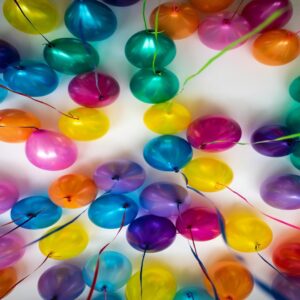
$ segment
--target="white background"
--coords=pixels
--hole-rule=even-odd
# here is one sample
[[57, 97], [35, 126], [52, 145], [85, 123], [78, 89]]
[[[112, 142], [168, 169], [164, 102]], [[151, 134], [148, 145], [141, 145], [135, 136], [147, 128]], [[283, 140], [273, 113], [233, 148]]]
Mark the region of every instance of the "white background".
[[[129, 64], [124, 55], [124, 46], [130, 36], [143, 28], [140, 12], [141, 2], [130, 7], [120, 8], [112, 7], [118, 18], [119, 26], [117, 32], [109, 39], [94, 45], [99, 52], [101, 61], [98, 69], [107, 72], [116, 77], [122, 87], [119, 99], [112, 105], [104, 109], [110, 119], [111, 127], [107, 135], [97, 141], [85, 143], [77, 143], [79, 148], [79, 159], [72, 168], [59, 172], [49, 172], [38, 169], [27, 161], [24, 151], [24, 144], [11, 144], [1, 143], [0, 176], [14, 179], [20, 187], [22, 197], [46, 193], [50, 183], [61, 175], [73, 172], [80, 172], [90, 176], [99, 164], [115, 158], [131, 158], [141, 163], [146, 169], [149, 183], [160, 179], [183, 183], [181, 178], [173, 174], [158, 172], [147, 166], [142, 157], [143, 144], [154, 136], [143, 124], [143, 113], [149, 106], [133, 98], [128, 88], [130, 77], [138, 70]], [[248, 141], [253, 130], [270, 121], [283, 122], [292, 102], [288, 94], [288, 86], [292, 79], [300, 74], [300, 59], [281, 67], [270, 67], [257, 63], [251, 55], [251, 41], [242, 47], [232, 51], [218, 61], [188, 85], [185, 91], [177, 100], [187, 106], [191, 111], [194, 118], [212, 113], [223, 113], [229, 115], [239, 123], [243, 130], [243, 140]], [[296, 211], [282, 211], [272, 208], [263, 202], [259, 195], [259, 187], [263, 180], [273, 174], [284, 172], [296, 174], [300, 173], [290, 163], [288, 157], [280, 158], [270, 158], [259, 155], [250, 146], [237, 146], [232, 149], [217, 156], [228, 163], [232, 168], [235, 176], [231, 187], [239, 191], [264, 211], [296, 224], [299, 218]], [[180, 286], [186, 283], [200, 283], [200, 272], [183, 238], [178, 237], [175, 243], [164, 252], [149, 255], [146, 260], [146, 266], [151, 265], [151, 261], [163, 261], [174, 273]], [[176, 73], [181, 81], [205, 63], [215, 52], [202, 45], [196, 33], [189, 38], [176, 42], [177, 56], [168, 68]], [[0, 12], [0, 38], [9, 41], [18, 48], [23, 59], [42, 60], [43, 45], [44, 41], [38, 36], [24, 34], [11, 27]], [[57, 123], [59, 116], [56, 112], [18, 96], [10, 95], [0, 108], [19, 108], [31, 111], [41, 118], [43, 128], [58, 130]], [[115, 232], [97, 228], [84, 216], [82, 221], [89, 233], [91, 241], [86, 251], [78, 258], [74, 260], [80, 266], [106, 242]], [[44, 267], [15, 289], [7, 299], [33, 299], [40, 299], [36, 286], [40, 274], [50, 266], [58, 262], [50, 259]], [[61, 75], [59, 89], [42, 99], [65, 111], [76, 107], [75, 103], [68, 97], [67, 86], [72, 77]], [[228, 253], [220, 237], [212, 241], [198, 244], [200, 256], [207, 265]], [[22, 260], [16, 265], [20, 278], [35, 268], [44, 258], [36, 246], [31, 246]], [[246, 258], [251, 271], [270, 283], [274, 274], [270, 268], [260, 262], [256, 254], [246, 254]], [[124, 233], [109, 249], [121, 251], [132, 259], [136, 272], [142, 255], [130, 247], [124, 237]], [[209, 195], [221, 208], [241, 204], [241, 200], [227, 190]], [[269, 259], [277, 237], [292, 230], [268, 220], [274, 231], [274, 243], [263, 253]], [[294, 30], [300, 29], [300, 1], [293, 0], [295, 13], [293, 19], [285, 28]], [[71, 36], [61, 22], [60, 28], [46, 35], [50, 39]], [[20, 230], [28, 242], [41, 235], [43, 231]], [[268, 297], [255, 290], [249, 299], [268, 299]], [[70, 1], [55, 0], [63, 12]], [[151, 0], [147, 9], [148, 15], [159, 2]], [[9, 213], [1, 216], [1, 222], [9, 220]], [[195, 151], [194, 156], [208, 156], [202, 152]], [[78, 211], [66, 211], [65, 214], [76, 215]], [[71, 217], [65, 216], [62, 221]]]

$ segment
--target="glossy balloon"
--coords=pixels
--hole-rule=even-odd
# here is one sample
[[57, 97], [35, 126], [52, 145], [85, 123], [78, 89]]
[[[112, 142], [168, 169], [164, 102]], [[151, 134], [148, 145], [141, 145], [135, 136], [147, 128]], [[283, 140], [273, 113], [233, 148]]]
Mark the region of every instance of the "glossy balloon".
[[300, 281], [299, 277], [285, 277], [284, 281], [283, 278], [281, 274], [277, 274], [273, 280], [272, 285], [272, 290], [279, 293], [285, 297], [287, 297], [284, 299], [293, 300], [298, 300], [299, 298]]
[[8, 268], [0, 270], [0, 298], [4, 298], [4, 297], [11, 288], [17, 281], [17, 272], [15, 268], [11, 267]]
[[225, 9], [231, 5], [234, 1], [235, 0], [191, 0], [191, 3], [199, 10], [204, 13], [213, 13], [218, 12]]
[[13, 46], [7, 42], [1, 39], [0, 40], [0, 73], [4, 72], [6, 68], [10, 65], [19, 61], [20, 60], [20, 56], [18, 50]]
[[[6, 98], [8, 94], [8, 91], [5, 89], [0, 87], [0, 103], [4, 101]], [[1, 79], [0, 80], [0, 84], [6, 86], [7, 86], [7, 83]]]
[[298, 107], [291, 109], [287, 116], [286, 121], [287, 122], [285, 122], [289, 130], [293, 133], [299, 133], [300, 129], [300, 108]]
[[292, 81], [292, 82], [289, 88], [289, 91], [290, 95], [295, 101], [300, 102], [300, 76], [296, 78]]
[[5, 212], [10, 209], [15, 204], [19, 197], [19, 192], [17, 187], [15, 183], [7, 179], [0, 179], [0, 214], [4, 213]]
[[140, 0], [105, 0], [103, 1], [107, 3], [108, 4], [118, 6], [128, 6], [133, 4], [139, 1]]
[[191, 287], [186, 287], [179, 290], [176, 294], [174, 300], [212, 300], [211, 296], [201, 287], [193, 286], [189, 286]]

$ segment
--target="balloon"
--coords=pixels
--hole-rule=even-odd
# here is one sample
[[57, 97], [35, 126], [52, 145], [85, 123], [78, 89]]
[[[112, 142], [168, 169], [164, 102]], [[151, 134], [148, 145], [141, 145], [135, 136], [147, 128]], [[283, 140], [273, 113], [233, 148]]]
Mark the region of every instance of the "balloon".
[[160, 32], [155, 37], [155, 32], [152, 30], [144, 30], [137, 33], [130, 37], [126, 44], [125, 49], [125, 53], [126, 57], [130, 63], [139, 68], [151, 68], [153, 63], [154, 55], [156, 55], [155, 62], [155, 68], [162, 68], [166, 66], [172, 62], [176, 55], [176, 47], [174, 42], [167, 36], [164, 33]]
[[[0, 103], [4, 101], [8, 94], [8, 91], [5, 89], [0, 87]], [[6, 82], [1, 79], [0, 80], [0, 84], [5, 86], [7, 85]]]
[[67, 8], [64, 19], [66, 26], [71, 33], [77, 37], [83, 40], [90, 41], [98, 41], [106, 39], [112, 35], [115, 31], [117, 27], [117, 19], [115, 15], [111, 9], [106, 5], [100, 2], [93, 0], [77, 0], [72, 2], [70, 6]]
[[4, 213], [5, 212], [11, 208], [19, 198], [19, 192], [17, 187], [14, 182], [4, 179], [0, 179], [0, 214]]
[[246, 18], [250, 24], [253, 29], [263, 22], [275, 12], [281, 9], [285, 9], [283, 14], [263, 30], [266, 32], [275, 29], [280, 28], [287, 24], [291, 18], [293, 13], [293, 8], [291, 2], [288, 0], [263, 0], [265, 1], [257, 0], [253, 0], [247, 4], [244, 8], [242, 12], [242, 16]]
[[62, 214], [62, 209], [51, 202], [50, 199], [42, 196], [33, 196], [21, 200], [16, 203], [12, 208], [11, 213], [11, 219], [14, 220], [14, 223], [23, 228], [30, 229], [40, 229], [48, 227], [55, 223], [61, 218]]
[[195, 32], [199, 26], [200, 20], [197, 10], [193, 6], [188, 3], [180, 3], [171, 2], [167, 3], [164, 3], [156, 7], [152, 12], [150, 18], [151, 27], [155, 28], [155, 23], [157, 12], [159, 9], [158, 18], [158, 30], [163, 32], [171, 38], [175, 40], [185, 38], [189, 36]]
[[15, 28], [23, 32], [31, 34], [38, 34], [38, 31], [41, 33], [45, 33], [49, 32], [53, 30], [57, 27], [59, 20], [59, 15], [58, 11], [56, 7], [51, 1], [47, 0], [24, 0], [18, 1], [21, 8], [26, 15], [38, 30], [33, 27], [24, 16], [21, 11], [13, 0], [5, 0], [3, 6], [3, 10], [4, 16], [9, 23]]
[[50, 67], [59, 72], [70, 75], [74, 75], [87, 72], [92, 70], [98, 65], [99, 61], [99, 56], [96, 50], [88, 43], [84, 43], [78, 39], [72, 38], [61, 38], [53, 41], [49, 44], [45, 46], [44, 51], [44, 57], [46, 61], [50, 66]]
[[105, 114], [101, 111], [96, 109], [90, 108], [79, 107], [68, 112], [68, 114], [73, 116], [76, 118], [71, 118], [64, 115], [59, 119], [59, 128], [62, 133], [68, 137], [75, 140], [82, 141], [88, 141], [97, 139], [105, 135], [109, 128], [109, 120]]
[[87, 73], [81, 74], [73, 78], [69, 84], [68, 90], [71, 98], [77, 103], [82, 106], [94, 108], [101, 107], [109, 105], [115, 101], [119, 95], [120, 89], [118, 82], [112, 77], [106, 74], [98, 72], [91, 72]]
[[56, 299], [59, 300], [71, 300], [76, 298], [81, 295], [85, 287], [85, 282], [84, 282], [81, 269], [77, 266], [66, 263], [62, 263], [48, 268], [40, 277], [38, 283], [38, 291], [41, 297], [46, 300]]
[[[118, 6], [128, 6], [133, 4], [139, 1], [140, 0], [102, 0], [108, 4]], [[109, 298], [108, 300], [110, 300]]]
[[83, 207], [91, 203], [96, 198], [97, 194], [97, 187], [94, 181], [88, 177], [80, 174], [69, 174], [60, 177], [51, 184], [48, 191], [50, 199], [57, 205], [61, 207], [71, 209]]
[[161, 134], [175, 134], [182, 131], [186, 129], [191, 121], [191, 115], [188, 109], [184, 106], [180, 104], [173, 101], [152, 105], [145, 113], [144, 116], [144, 122], [148, 129], [156, 133]]
[[289, 91], [290, 95], [295, 101], [300, 102], [300, 76], [296, 78], [292, 81], [292, 82], [289, 88]]
[[231, 5], [234, 1], [235, 0], [191, 0], [191, 2], [196, 8], [202, 12], [207, 13], [214, 13], [225, 9]]
[[51, 171], [62, 170], [67, 168], [74, 164], [77, 158], [77, 148], [75, 144], [70, 139], [63, 135], [59, 133], [47, 130], [37, 130], [31, 134], [26, 143], [26, 155], [28, 159], [31, 163], [37, 167], [42, 169]]
[[[143, 300], [154, 300], [153, 295], [155, 295], [155, 300], [172, 300], [176, 292], [176, 280], [171, 272], [163, 268], [159, 267], [153, 267], [149, 268], [145, 268], [143, 272]], [[125, 292], [127, 300], [133, 300], [140, 299], [141, 292], [140, 281], [140, 272], [136, 272], [130, 279], [126, 287], [126, 292]]]
[[[241, 264], [237, 262], [233, 261], [219, 261], [212, 266], [208, 271], [211, 278], [214, 283], [219, 295], [220, 299], [246, 299], [252, 291], [254, 285], [252, 276], [250, 272]], [[204, 283], [209, 293], [213, 296], [213, 293], [210, 282], [205, 277]]]
[[9, 268], [8, 268], [0, 270], [0, 296], [1, 298], [4, 297], [11, 288], [17, 281], [17, 272], [15, 268], [11, 267]]
[[259, 128], [252, 134], [251, 138], [251, 142], [254, 149], [261, 154], [267, 156], [274, 157], [278, 157], [285, 156], [291, 153], [296, 143], [294, 139], [291, 139], [279, 141], [260, 143], [258, 142], [267, 141], [271, 141], [291, 134], [290, 130], [287, 127], [275, 124], [267, 125]]
[[138, 207], [136, 203], [130, 198], [124, 195], [116, 194], [104, 194], [95, 200], [90, 206], [88, 212], [89, 219], [96, 225], [100, 227], [105, 228], [112, 229], [121, 227], [124, 216], [125, 216], [124, 222], [123, 226], [127, 225], [133, 221], [136, 217], [138, 212]]
[[32, 133], [38, 128], [40, 127], [40, 122], [32, 113], [17, 109], [4, 109], [0, 111], [0, 140], [4, 142], [13, 143], [23, 142], [27, 140]]
[[282, 295], [286, 297], [285, 299], [292, 300], [297, 300], [299, 299], [300, 279], [297, 277], [287, 277], [283, 278], [281, 274], [279, 274], [275, 276], [275, 277], [272, 284], [272, 288], [273, 290], [278, 292]]
[[287, 30], [281, 29], [266, 32], [262, 34], [254, 41], [252, 49], [253, 54], [256, 60], [264, 64], [272, 66], [278, 66], [286, 64], [292, 61], [298, 57], [300, 52], [300, 43], [299, 38], [297, 34]]
[[156, 182], [149, 185], [144, 189], [140, 195], [140, 203], [143, 208], [147, 210], [152, 214], [164, 217], [176, 216], [187, 209], [190, 206], [191, 200], [186, 189], [176, 184], [169, 183], [165, 182]]
[[[123, 287], [127, 283], [130, 278], [132, 271], [132, 266], [128, 258], [122, 254], [118, 252], [110, 251], [106, 251], [101, 254], [100, 259], [100, 267], [98, 271], [98, 276], [96, 284], [95, 289], [101, 292], [101, 291], [105, 290], [108, 292], [113, 292]], [[93, 281], [96, 266], [98, 258], [98, 255], [94, 255], [88, 260], [83, 269], [83, 275], [85, 283], [89, 286], [91, 286]]]
[[86, 231], [82, 225], [78, 223], [73, 223], [56, 232], [53, 231], [59, 227], [54, 227], [45, 233], [48, 234], [51, 232], [55, 232], [44, 238], [39, 243], [39, 248], [42, 253], [46, 256], [48, 256], [53, 259], [60, 260], [64, 260], [73, 258], [79, 255], [84, 251], [88, 244], [89, 239], [88, 235]]
[[212, 299], [206, 291], [201, 287], [200, 288], [196, 286], [189, 286], [191, 287], [186, 287], [179, 290], [176, 294], [174, 300], [212, 300]]
[[183, 172], [187, 178], [189, 185], [194, 188], [201, 191], [206, 192], [214, 192], [219, 191], [223, 189], [230, 184], [233, 178], [233, 173], [230, 167], [221, 161], [210, 158], [205, 158], [203, 157], [194, 159], [186, 165], [186, 166], [183, 170]]
[[99, 189], [103, 190], [110, 193], [119, 194], [131, 192], [137, 189], [142, 186], [145, 180], [146, 175], [142, 167], [138, 164], [132, 161], [128, 160], [115, 160], [103, 164], [98, 167], [95, 171], [94, 175], [94, 179]]
[[176, 229], [172, 222], [167, 218], [151, 215], [148, 215], [137, 218], [128, 226], [126, 237], [129, 244], [135, 249], [142, 252], [146, 251], [152, 253], [156, 252], [161, 251], [167, 248], [174, 242], [176, 235]]
[[171, 135], [164, 135], [151, 139], [144, 147], [144, 158], [149, 165], [156, 169], [163, 171], [173, 171], [177, 172], [187, 164], [192, 158], [192, 149], [187, 141], [179, 137]]
[[53, 92], [57, 87], [59, 82], [57, 74], [46, 64], [34, 61], [27, 60], [23, 60], [12, 64], [6, 68], [3, 75], [5, 80], [7, 84], [11, 89], [34, 97], [47, 95]]
[[222, 116], [209, 115], [209, 116], [202, 117], [195, 120], [189, 125], [187, 132], [187, 138], [190, 144], [196, 149], [200, 149], [207, 152], [218, 152], [226, 150], [231, 148], [241, 139], [242, 131], [238, 123], [228, 117]]
[[19, 61], [20, 60], [20, 56], [17, 49], [13, 46], [7, 42], [1, 39], [0, 40], [0, 73], [4, 72], [6, 68], [10, 65]]
[[299, 116], [300, 112], [300, 108], [294, 108], [289, 112], [285, 122], [289, 130], [293, 133], [299, 133], [300, 129], [300, 118]]
[[300, 169], [300, 145], [297, 143], [293, 149], [293, 151], [291, 155], [290, 154], [290, 159], [294, 167], [298, 169], [299, 171]]
[[177, 93], [179, 89], [179, 83], [178, 79], [175, 74], [168, 70], [164, 69], [155, 73], [150, 69], [142, 69], [135, 74], [132, 78], [130, 82], [130, 87], [131, 91], [136, 98], [143, 102], [152, 104], [161, 103], [169, 100], [173, 98]]

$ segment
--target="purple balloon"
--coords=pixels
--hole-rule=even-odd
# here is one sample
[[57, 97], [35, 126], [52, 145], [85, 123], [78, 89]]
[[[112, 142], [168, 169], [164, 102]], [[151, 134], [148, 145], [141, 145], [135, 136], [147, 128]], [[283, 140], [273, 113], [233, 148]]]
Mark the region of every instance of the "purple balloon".
[[270, 16], [275, 12], [280, 9], [288, 9], [281, 16], [274, 21], [267, 27], [264, 30], [264, 32], [274, 29], [282, 28], [291, 18], [293, 14], [293, 8], [291, 2], [288, 0], [253, 0], [245, 6], [242, 12], [242, 16], [247, 19], [252, 29], [256, 27], [263, 22]]
[[94, 174], [94, 180], [98, 187], [102, 190], [107, 191], [118, 194], [131, 192], [137, 189], [144, 183], [146, 175], [142, 167], [138, 164], [132, 161], [126, 160], [114, 160], [99, 166], [96, 170]]
[[163, 250], [170, 246], [174, 242], [176, 235], [176, 228], [170, 220], [166, 218], [153, 215], [148, 215], [135, 219], [129, 226], [127, 230], [126, 237], [129, 244], [135, 249], [142, 252], [146, 251], [150, 253], [158, 252]]
[[80, 268], [76, 266], [69, 264], [65, 263], [61, 263], [61, 264], [51, 267], [44, 272], [39, 279], [38, 284], [38, 290], [41, 297], [46, 300], [72, 300], [77, 298], [83, 291], [85, 287], [85, 283], [83, 279], [82, 272]]
[[300, 280], [300, 278], [294, 277], [290, 277], [284, 276], [284, 278], [281, 274], [277, 274], [272, 283], [272, 289], [276, 292], [285, 297], [284, 300], [299, 300]]
[[176, 216], [188, 208], [191, 202], [191, 198], [190, 198], [186, 189], [179, 185], [170, 183], [162, 182], [156, 182], [146, 187], [142, 192], [140, 196], [140, 202], [141, 206], [147, 210], [152, 214], [164, 217]]
[[0, 182], [0, 214], [4, 213], [12, 207], [18, 199], [19, 197], [19, 193], [17, 188], [15, 184], [9, 180], [1, 179]]
[[116, 6], [128, 6], [138, 2], [140, 0], [104, 0], [105, 3]]

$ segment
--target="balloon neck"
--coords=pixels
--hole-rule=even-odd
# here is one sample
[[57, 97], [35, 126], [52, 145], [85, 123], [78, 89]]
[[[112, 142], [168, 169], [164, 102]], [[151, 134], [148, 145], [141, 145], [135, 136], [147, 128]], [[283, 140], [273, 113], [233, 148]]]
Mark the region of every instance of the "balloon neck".
[[124, 203], [122, 207], [125, 209], [129, 208], [129, 204], [128, 203]]
[[118, 175], [114, 175], [112, 178], [112, 180], [117, 181], [121, 180], [120, 179], [120, 176]]
[[180, 169], [178, 167], [174, 167], [173, 169], [175, 173], [179, 173]]
[[99, 101], [104, 101], [105, 99], [104, 95], [100, 94], [98, 98]]
[[180, 11], [180, 7], [174, 3], [172, 9], [172, 11], [175, 15], [176, 14]]
[[26, 216], [31, 219], [37, 217], [37, 215], [40, 213], [27, 213]]
[[72, 201], [72, 197], [71, 196], [67, 196], [63, 198], [66, 199], [67, 202], [71, 202]]
[[222, 23], [225, 25], [230, 25], [232, 20], [227, 18], [225, 18], [225, 20], [224, 18]]
[[14, 67], [16, 70], [25, 70], [25, 66], [19, 65], [18, 65]]

